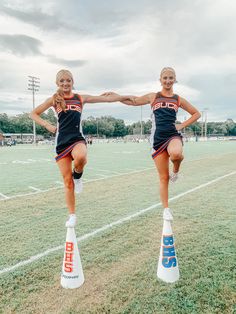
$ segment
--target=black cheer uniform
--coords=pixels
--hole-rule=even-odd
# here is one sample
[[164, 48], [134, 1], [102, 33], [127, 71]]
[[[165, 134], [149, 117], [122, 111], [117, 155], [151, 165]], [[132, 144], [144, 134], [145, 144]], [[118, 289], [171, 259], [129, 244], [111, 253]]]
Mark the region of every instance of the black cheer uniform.
[[171, 140], [175, 138], [179, 138], [182, 142], [182, 136], [176, 129], [175, 125], [177, 112], [180, 105], [180, 97], [175, 94], [171, 97], [167, 97], [158, 92], [152, 104], [151, 103], [151, 108], [153, 112], [152, 130], [151, 137], [151, 142], [153, 149], [152, 155], [153, 159], [163, 152], [167, 147]]
[[82, 141], [85, 143], [85, 139], [82, 130], [81, 117], [83, 106], [81, 95], [75, 94], [69, 98], [64, 98], [66, 105], [65, 112], [58, 106], [53, 107], [57, 113], [58, 117], [58, 125], [56, 139], [56, 153], [59, 154], [55, 157], [56, 161], [57, 161], [71, 153], [71, 152], [75, 145]]

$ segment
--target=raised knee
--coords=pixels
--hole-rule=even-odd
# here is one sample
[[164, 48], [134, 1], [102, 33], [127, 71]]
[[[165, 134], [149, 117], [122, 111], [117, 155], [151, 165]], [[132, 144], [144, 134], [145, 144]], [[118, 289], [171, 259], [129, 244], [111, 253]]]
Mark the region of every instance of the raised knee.
[[86, 156], [82, 158], [82, 161], [85, 166], [87, 163], [87, 157]]
[[75, 158], [75, 163], [78, 165], [82, 166], [86, 165], [87, 161], [87, 157], [86, 156], [82, 156], [80, 157], [76, 159]]
[[184, 157], [181, 152], [174, 152], [170, 154], [170, 158], [172, 161], [176, 161], [181, 160], [179, 161], [183, 160]]

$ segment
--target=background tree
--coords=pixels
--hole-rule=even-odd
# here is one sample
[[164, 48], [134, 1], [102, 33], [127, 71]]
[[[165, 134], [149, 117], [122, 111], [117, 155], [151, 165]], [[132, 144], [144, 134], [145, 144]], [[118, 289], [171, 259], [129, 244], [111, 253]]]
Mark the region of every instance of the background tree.
[[1, 115], [0, 113], [0, 130], [1, 128], [2, 132], [7, 133], [9, 133], [9, 129], [11, 129], [11, 124], [10, 120], [7, 115], [6, 113], [2, 113]]
[[[97, 136], [97, 132], [100, 137], [106, 136], [107, 137], [122, 137], [128, 134], [131, 135], [140, 135], [141, 131], [141, 125], [140, 121], [133, 123], [130, 125], [126, 126], [124, 120], [115, 118], [111, 116], [103, 116], [97, 119], [91, 116], [83, 120], [83, 131], [85, 135]], [[5, 112], [0, 115], [0, 128], [3, 133], [33, 133], [33, 121], [29, 117], [28, 113], [24, 113], [9, 117]], [[236, 136], [236, 123], [232, 119], [228, 119], [224, 122], [207, 122], [207, 134], [222, 135], [232, 135]], [[187, 136], [201, 135], [202, 125], [199, 121], [184, 129]], [[54, 112], [51, 108], [40, 116], [54, 125], [58, 122]], [[143, 130], [143, 134], [147, 135], [151, 133], [152, 124], [150, 119], [142, 122]], [[36, 124], [36, 132], [38, 135], [42, 135], [46, 137], [50, 137], [53, 135], [43, 127]]]

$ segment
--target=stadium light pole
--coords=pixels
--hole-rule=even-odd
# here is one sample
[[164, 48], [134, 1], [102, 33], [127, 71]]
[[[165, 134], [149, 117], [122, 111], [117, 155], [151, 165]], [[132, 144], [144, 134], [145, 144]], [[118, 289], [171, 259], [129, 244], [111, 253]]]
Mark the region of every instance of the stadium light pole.
[[[30, 90], [32, 91], [33, 103], [33, 110], [35, 107], [35, 92], [38, 91], [39, 91], [40, 83], [40, 79], [36, 77], [32, 76], [28, 76], [28, 90]], [[36, 127], [34, 119], [33, 122], [33, 132], [34, 140], [34, 144], [36, 144]]]
[[97, 119], [97, 140], [98, 138], [98, 117]]
[[[186, 128], [184, 127], [183, 132], [185, 135], [186, 131]], [[184, 117], [184, 121], [188, 120], [187, 119], [185, 115]]]
[[201, 111], [202, 118], [201, 125], [201, 137], [203, 137], [203, 128], [204, 122], [203, 121], [204, 111]]

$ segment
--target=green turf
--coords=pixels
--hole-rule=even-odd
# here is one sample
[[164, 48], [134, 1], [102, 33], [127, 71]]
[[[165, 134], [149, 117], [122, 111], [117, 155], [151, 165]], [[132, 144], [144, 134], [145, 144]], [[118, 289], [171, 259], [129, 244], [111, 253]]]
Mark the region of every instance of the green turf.
[[[29, 186], [44, 190], [55, 188], [61, 187], [56, 181], [62, 181], [60, 174], [54, 159], [55, 154], [53, 146], [41, 146], [35, 147], [32, 145], [20, 145], [15, 147], [6, 147], [0, 148], [0, 171], [1, 175], [0, 188], [0, 193], [10, 197], [20, 194], [32, 193], [35, 191]], [[112, 176], [123, 173], [140, 170], [149, 167], [153, 167], [153, 163], [150, 156], [151, 152], [150, 147], [148, 143], [111, 143], [107, 144], [96, 144], [89, 147], [88, 155], [89, 161], [88, 165], [85, 170], [84, 179], [89, 180], [93, 180], [101, 178], [105, 176]], [[194, 143], [190, 142], [185, 144], [185, 155], [187, 161], [208, 157], [214, 157], [220, 154], [231, 153], [235, 153], [236, 149], [236, 142], [202, 142]]]
[[[146, 214], [86, 241], [80, 244], [86, 282], [80, 289], [69, 291], [60, 288], [59, 281], [63, 251], [61, 250], [31, 264], [0, 276], [0, 312], [7, 313], [233, 313], [236, 299], [235, 290], [235, 226], [235, 192], [236, 174], [171, 202], [175, 215], [173, 227], [175, 233], [181, 276], [180, 281], [172, 286], [156, 281], [156, 267], [159, 250], [161, 227], [161, 208], [157, 208]], [[89, 164], [85, 176], [95, 179], [100, 170], [131, 172], [146, 168], [150, 168], [137, 173], [133, 173], [116, 176], [112, 173], [107, 172], [110, 177], [103, 180], [86, 183], [83, 193], [77, 203], [79, 222], [75, 232], [79, 236], [159, 202], [158, 183], [156, 172], [150, 159], [147, 143], [133, 144], [114, 143], [98, 145], [89, 148]], [[50, 248], [63, 244], [65, 239], [64, 222], [67, 214], [64, 202], [63, 189], [58, 189], [43, 193], [0, 201], [0, 212], [1, 216], [0, 233], [1, 243], [0, 270]], [[235, 154], [236, 150], [235, 143], [230, 142], [218, 143], [185, 143], [185, 159], [182, 169], [183, 176], [179, 183], [170, 187], [170, 196], [177, 195], [199, 185], [236, 170]], [[31, 149], [16, 147], [18, 160], [48, 158], [51, 149]], [[14, 160], [10, 148], [1, 151], [1, 163]], [[6, 164], [10, 167], [14, 165], [22, 178], [26, 172], [30, 174], [29, 165]], [[47, 171], [38, 175], [38, 184], [46, 185]], [[53, 162], [47, 162], [53, 173], [59, 172]]]

